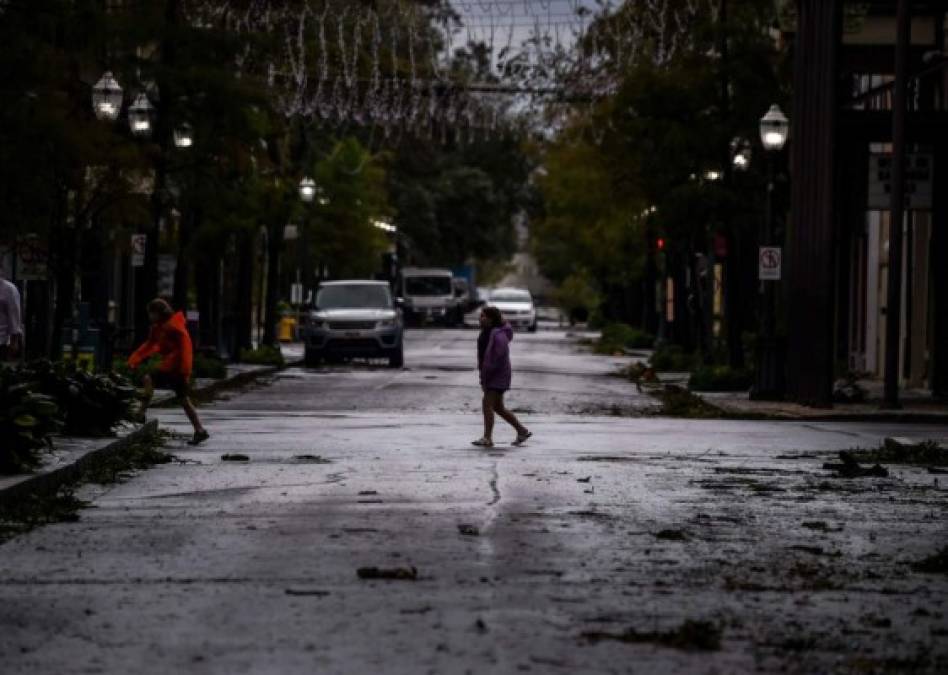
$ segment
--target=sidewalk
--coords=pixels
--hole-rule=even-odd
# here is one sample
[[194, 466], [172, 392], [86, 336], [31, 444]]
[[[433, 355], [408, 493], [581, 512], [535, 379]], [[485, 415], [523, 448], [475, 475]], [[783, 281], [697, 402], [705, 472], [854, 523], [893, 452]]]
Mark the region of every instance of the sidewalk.
[[[30, 473], [5, 476], [0, 476], [0, 505], [13, 503], [33, 495], [52, 495], [64, 486], [74, 482], [89, 465], [120, 453], [129, 447], [157, 434], [158, 426], [155, 420], [142, 425], [128, 424], [117, 430], [117, 435], [109, 438], [84, 438], [60, 436], [54, 439], [54, 447], [44, 458], [40, 467]], [[193, 392], [197, 398], [204, 399], [214, 396], [218, 391], [243, 386], [294, 364], [300, 360], [302, 352], [298, 345], [284, 345], [283, 350], [286, 365], [278, 366], [236, 364], [227, 366], [227, 377], [220, 379], [199, 379], [195, 381]], [[157, 390], [152, 405], [158, 407], [174, 402], [174, 395], [171, 391]]]
[[907, 392], [902, 397], [902, 408], [895, 410], [883, 409], [879, 398], [875, 397], [871, 388], [869, 400], [862, 403], [837, 403], [830, 409], [813, 408], [790, 402], [750, 400], [746, 392], [692, 392], [707, 402], [719, 408], [726, 416], [753, 419], [770, 419], [836, 421], [859, 421], [941, 423], [948, 424], [948, 404], [935, 400], [920, 392]]

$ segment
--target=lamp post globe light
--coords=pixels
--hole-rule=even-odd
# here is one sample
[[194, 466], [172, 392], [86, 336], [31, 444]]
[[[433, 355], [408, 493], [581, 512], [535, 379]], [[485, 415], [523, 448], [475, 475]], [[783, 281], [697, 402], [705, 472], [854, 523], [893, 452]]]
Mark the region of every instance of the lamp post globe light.
[[110, 71], [106, 71], [92, 89], [92, 101], [94, 113], [97, 119], [105, 121], [113, 121], [118, 118], [123, 102], [123, 91]]
[[774, 104], [760, 120], [760, 135], [763, 146], [768, 151], [775, 152], [781, 150], [786, 143], [789, 135], [789, 121], [778, 105]]
[[132, 133], [137, 136], [145, 137], [150, 135], [152, 131], [152, 116], [153, 108], [145, 93], [140, 93], [128, 110], [129, 126]]
[[314, 201], [317, 191], [317, 187], [315, 182], [312, 178], [307, 176], [301, 179], [299, 186], [299, 191], [300, 197], [303, 202], [310, 203]]
[[174, 144], [177, 148], [184, 149], [192, 147], [193, 143], [193, 129], [190, 124], [185, 122], [176, 128], [173, 133], [173, 138]]

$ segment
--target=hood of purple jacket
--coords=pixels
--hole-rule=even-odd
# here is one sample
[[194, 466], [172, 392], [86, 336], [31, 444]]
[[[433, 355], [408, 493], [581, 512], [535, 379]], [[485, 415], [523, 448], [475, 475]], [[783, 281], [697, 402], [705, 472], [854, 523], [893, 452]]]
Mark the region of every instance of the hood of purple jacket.
[[493, 329], [492, 334], [498, 333], [498, 332], [502, 334], [506, 337], [508, 342], [512, 341], [514, 336], [514, 332], [511, 325], [509, 323], [505, 323], [504, 325], [498, 328]]

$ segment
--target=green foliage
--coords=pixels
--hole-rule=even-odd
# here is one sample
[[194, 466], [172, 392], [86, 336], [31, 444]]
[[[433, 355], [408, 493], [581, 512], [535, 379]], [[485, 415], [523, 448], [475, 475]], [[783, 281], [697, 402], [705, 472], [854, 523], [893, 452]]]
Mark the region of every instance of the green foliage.
[[628, 349], [648, 349], [654, 345], [655, 337], [641, 330], [622, 323], [607, 324], [602, 330], [601, 336], [595, 348], [598, 353], [607, 354], [613, 354]]
[[283, 366], [285, 363], [282, 353], [278, 347], [270, 346], [263, 346], [250, 350], [241, 350], [239, 359], [241, 363], [257, 365], [278, 366]]
[[669, 372], [691, 372], [697, 365], [697, 359], [695, 355], [686, 353], [680, 346], [674, 345], [664, 345], [655, 351], [650, 359], [650, 363], [656, 371]]
[[370, 278], [379, 270], [381, 255], [389, 245], [386, 234], [372, 225], [373, 221], [391, 213], [386, 184], [387, 176], [383, 157], [373, 155], [353, 136], [322, 140], [331, 144], [318, 161], [314, 162], [302, 172], [312, 176], [321, 190], [320, 199], [325, 199], [325, 203], [300, 204], [294, 183], [291, 187], [295, 216], [300, 224], [300, 238], [294, 246], [287, 247], [287, 269], [327, 269], [333, 278]]
[[388, 166], [388, 181], [392, 207], [396, 214], [395, 220], [406, 239], [411, 260], [417, 264], [460, 265], [472, 258], [487, 262], [508, 261], [516, 249], [513, 219], [529, 201], [528, 180], [533, 164], [514, 134], [465, 145], [452, 139], [444, 146], [436, 139], [414, 138], [411, 143], [403, 143], [391, 154]]
[[192, 374], [193, 378], [223, 379], [227, 377], [227, 368], [225, 362], [217, 356], [199, 353], [194, 354]]
[[694, 391], [705, 391], [709, 392], [718, 391], [726, 392], [737, 391], [747, 391], [751, 386], [753, 378], [752, 372], [742, 369], [734, 369], [726, 365], [718, 366], [701, 366], [694, 371], [689, 379], [689, 388]]
[[569, 316], [574, 316], [578, 313], [584, 313], [588, 316], [595, 315], [601, 303], [601, 296], [595, 287], [591, 276], [584, 271], [577, 271], [569, 275], [556, 290], [554, 296], [555, 301], [560, 309]]
[[136, 390], [128, 380], [115, 373], [104, 375], [85, 372], [69, 363], [41, 360], [26, 365], [14, 371], [18, 379], [30, 390], [48, 396], [56, 402], [64, 417], [64, 433], [77, 436], [105, 436], [112, 435], [116, 426], [122, 422], [131, 419]]
[[152, 375], [157, 371], [161, 361], [161, 356], [155, 355], [146, 360], [134, 369], [129, 366], [126, 359], [122, 358], [118, 358], [113, 361], [112, 370], [115, 375], [128, 381], [137, 386], [141, 386], [144, 375]]
[[[634, 319], [642, 297], [642, 283], [650, 246], [659, 235], [666, 240], [667, 261], [689, 259], [693, 253], [706, 252], [714, 231], [752, 233], [763, 193], [765, 162], [754, 160], [749, 171], [728, 182], [702, 179], [708, 170], [721, 172], [733, 137], [756, 138], [758, 119], [773, 102], [786, 100], [779, 88], [781, 56], [768, 30], [773, 24], [776, 10], [773, 4], [736, 0], [729, 4], [727, 26], [715, 21], [713, 11], [703, 11], [693, 23], [668, 30], [689, 32], [672, 58], [652, 59], [656, 46], [643, 37], [639, 57], [617, 64], [608, 53], [603, 54], [604, 68], [614, 79], [615, 92], [564, 116], [555, 140], [537, 153], [542, 168], [535, 180], [542, 196], [542, 206], [531, 221], [532, 246], [542, 271], [559, 285], [578, 269], [587, 270], [600, 293], [606, 317]], [[627, 24], [645, 23], [645, 3], [625, 2], [612, 19], [595, 20], [590, 32], [620, 30]], [[720, 58], [720, 41], [726, 28], [729, 59]], [[586, 49], [597, 50], [595, 37], [587, 38]], [[727, 78], [729, 99], [722, 97], [723, 78]]]
[[29, 382], [25, 382], [18, 371], [0, 367], [0, 450], [0, 474], [11, 474], [30, 470], [39, 464], [41, 451], [50, 445], [50, 435], [61, 426], [61, 412], [53, 398], [36, 392]]
[[700, 419], [717, 418], [722, 416], [722, 411], [688, 390], [676, 386], [666, 385], [660, 394], [663, 414], [674, 417]]

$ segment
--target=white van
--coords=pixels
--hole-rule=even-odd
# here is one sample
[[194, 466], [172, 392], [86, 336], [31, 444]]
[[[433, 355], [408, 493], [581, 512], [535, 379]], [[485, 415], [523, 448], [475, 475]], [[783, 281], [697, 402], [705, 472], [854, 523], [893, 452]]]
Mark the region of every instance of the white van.
[[455, 294], [452, 271], [448, 269], [432, 268], [404, 268], [401, 273], [398, 285], [398, 294], [403, 303], [403, 311], [406, 322], [418, 325], [429, 323], [436, 323], [446, 325], [457, 325], [461, 319], [460, 304]]

